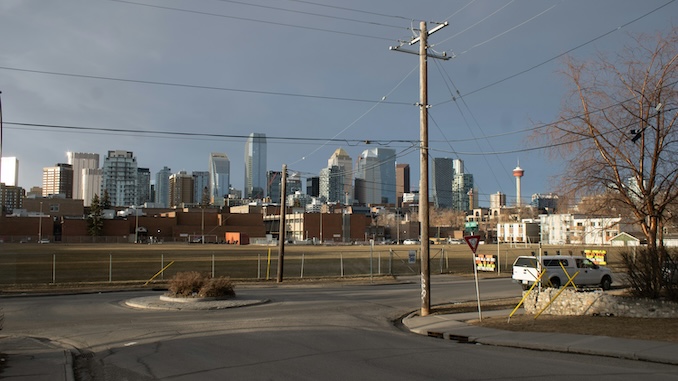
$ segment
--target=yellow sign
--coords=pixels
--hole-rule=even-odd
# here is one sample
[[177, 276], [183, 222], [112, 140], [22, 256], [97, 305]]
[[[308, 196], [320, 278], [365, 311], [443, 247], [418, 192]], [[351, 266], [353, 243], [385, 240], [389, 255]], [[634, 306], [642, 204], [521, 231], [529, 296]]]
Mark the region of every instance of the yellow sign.
[[475, 258], [475, 264], [478, 271], [488, 271], [492, 272], [496, 271], [497, 267], [497, 255], [492, 255], [478, 254]]
[[585, 250], [585, 257], [593, 262], [598, 265], [603, 265], [603, 266], [607, 264], [606, 255], [607, 255], [606, 250]]

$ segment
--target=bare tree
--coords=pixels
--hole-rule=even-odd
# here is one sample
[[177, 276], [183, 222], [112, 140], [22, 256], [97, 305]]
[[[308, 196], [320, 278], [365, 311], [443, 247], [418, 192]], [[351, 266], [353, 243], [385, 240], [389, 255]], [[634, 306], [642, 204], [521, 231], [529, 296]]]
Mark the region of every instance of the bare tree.
[[609, 202], [616, 203], [628, 210], [645, 235], [650, 250], [663, 247], [662, 227], [670, 217], [668, 212], [678, 197], [678, 153], [676, 124], [678, 96], [678, 27], [654, 36], [641, 35], [633, 38], [633, 42], [612, 58], [600, 54], [596, 61], [582, 62], [570, 59], [564, 72], [572, 84], [572, 92], [564, 103], [559, 122], [548, 126], [535, 137], [546, 140], [553, 145], [553, 151], [566, 163], [561, 185], [566, 193], [579, 198], [589, 195], [604, 195]]

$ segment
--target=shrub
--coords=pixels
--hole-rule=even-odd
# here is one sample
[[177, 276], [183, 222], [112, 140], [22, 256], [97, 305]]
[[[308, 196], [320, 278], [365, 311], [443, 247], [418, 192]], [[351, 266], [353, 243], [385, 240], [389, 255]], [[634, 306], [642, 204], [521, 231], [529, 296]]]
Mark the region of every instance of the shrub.
[[234, 287], [233, 283], [227, 278], [223, 277], [207, 279], [203, 285], [198, 293], [200, 297], [231, 297], [235, 296]]
[[234, 286], [228, 278], [221, 277], [217, 278], [211, 278], [206, 274], [202, 274], [196, 271], [190, 271], [188, 272], [180, 272], [176, 274], [169, 280], [168, 285], [169, 295], [175, 297], [235, 297]]
[[640, 248], [631, 252], [622, 252], [622, 259], [627, 272], [629, 284], [636, 296], [656, 299], [661, 297], [665, 297], [671, 300], [678, 300], [678, 282], [675, 276], [677, 257], [665, 248], [660, 248], [653, 250], [646, 248]]

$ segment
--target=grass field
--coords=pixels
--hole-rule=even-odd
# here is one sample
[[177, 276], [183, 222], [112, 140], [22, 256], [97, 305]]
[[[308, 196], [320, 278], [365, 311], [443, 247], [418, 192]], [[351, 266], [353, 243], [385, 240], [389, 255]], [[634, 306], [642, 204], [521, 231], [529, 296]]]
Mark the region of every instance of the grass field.
[[[154, 279], [159, 282], [170, 278], [180, 271], [198, 271], [239, 280], [275, 280], [278, 266], [278, 247], [258, 246], [240, 246], [205, 244], [168, 244], [146, 245], [124, 244], [6, 244], [0, 244], [0, 286], [78, 283], [107, 283], [128, 282], [144, 284], [165, 267], [170, 265]], [[396, 245], [360, 246], [323, 246], [289, 245], [285, 247], [284, 264], [284, 279], [369, 276], [374, 275], [413, 275], [419, 273], [419, 246]], [[430, 250], [430, 273], [473, 274], [473, 259], [471, 251], [466, 245], [431, 245]], [[477, 254], [499, 255], [499, 273], [483, 273], [484, 276], [509, 275], [513, 260], [520, 255], [528, 255], [539, 250], [537, 245], [514, 247], [506, 245], [480, 245]], [[601, 249], [596, 247], [550, 246], [542, 249], [550, 254], [557, 253], [579, 255], [583, 249]], [[621, 262], [618, 248], [604, 248], [608, 253], [608, 265], [615, 271], [620, 271]], [[417, 262], [412, 264], [410, 253], [414, 249]]]

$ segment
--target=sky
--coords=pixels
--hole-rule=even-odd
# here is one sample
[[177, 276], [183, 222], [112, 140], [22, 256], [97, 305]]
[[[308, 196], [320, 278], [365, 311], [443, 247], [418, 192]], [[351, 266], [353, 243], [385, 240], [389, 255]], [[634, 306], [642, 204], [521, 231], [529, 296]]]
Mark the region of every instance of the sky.
[[173, 171], [207, 171], [210, 152], [225, 152], [231, 161], [231, 186], [243, 190], [245, 138], [254, 131], [267, 135], [268, 169], [280, 171], [283, 164], [303, 177], [317, 176], [336, 148], [343, 148], [355, 161], [365, 149], [384, 147], [396, 150], [398, 163], [410, 164], [412, 189], [419, 189], [419, 57], [389, 49], [392, 45], [417, 52], [419, 45], [408, 44], [417, 35], [420, 21], [427, 21], [429, 30], [445, 21], [449, 24], [429, 36], [430, 52], [454, 57], [448, 60], [428, 58], [429, 156], [464, 160], [466, 173], [473, 173], [481, 206], [488, 206], [490, 194], [504, 192], [510, 204], [515, 202], [516, 189], [512, 171], [518, 164], [524, 171], [521, 196], [525, 204], [533, 193], [558, 193], [557, 180], [564, 164], [528, 139], [537, 126], [557, 121], [570, 84], [562, 73], [567, 57], [594, 61], [599, 54], [615, 55], [639, 33], [662, 33], [678, 22], [677, 0], [433, 0], [413, 1], [391, 0], [133, 0], [1, 0], [0, 9], [0, 96], [3, 122], [2, 155], [19, 159], [19, 187], [42, 186], [42, 168], [66, 162], [66, 151], [99, 153], [102, 162], [109, 150], [133, 151], [139, 167], [149, 168], [153, 176], [166, 165]]

